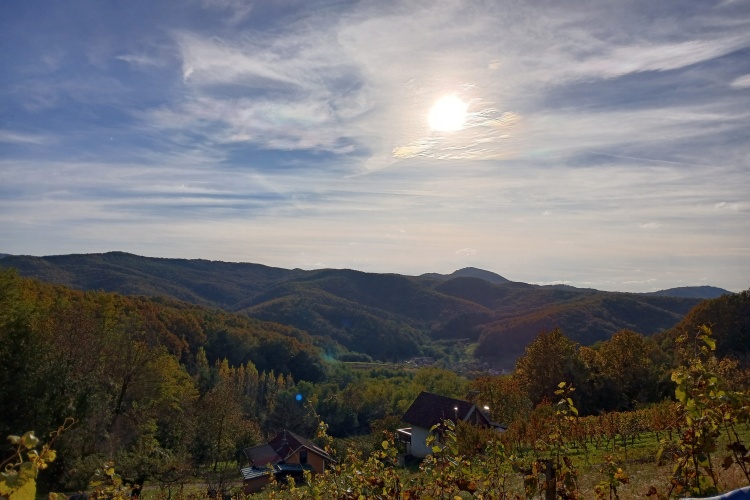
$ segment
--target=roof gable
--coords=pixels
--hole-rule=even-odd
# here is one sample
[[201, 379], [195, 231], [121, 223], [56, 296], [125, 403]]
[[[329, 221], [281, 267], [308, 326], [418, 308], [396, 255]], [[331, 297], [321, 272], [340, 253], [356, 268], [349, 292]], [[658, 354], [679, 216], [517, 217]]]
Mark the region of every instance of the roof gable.
[[477, 424], [482, 424], [488, 427], [496, 427], [500, 424], [493, 423], [485, 412], [479, 409], [479, 407], [473, 404], [473, 408], [469, 412], [464, 419], [465, 421], [470, 422]]
[[490, 421], [473, 403], [424, 391], [422, 391], [403, 416], [402, 420], [412, 425], [428, 429], [444, 420], [448, 419], [454, 421], [465, 420], [475, 412], [481, 415], [481, 419], [486, 422]]
[[334, 460], [326, 452], [311, 441], [301, 437], [287, 430], [283, 430], [271, 439], [268, 444], [258, 446], [243, 450], [253, 466], [260, 467], [270, 464], [277, 464], [287, 459], [301, 448], [305, 448], [327, 460]]
[[284, 460], [270, 444], [266, 444], [257, 446], [243, 450], [253, 466], [258, 467], [262, 467], [268, 464], [274, 464]]

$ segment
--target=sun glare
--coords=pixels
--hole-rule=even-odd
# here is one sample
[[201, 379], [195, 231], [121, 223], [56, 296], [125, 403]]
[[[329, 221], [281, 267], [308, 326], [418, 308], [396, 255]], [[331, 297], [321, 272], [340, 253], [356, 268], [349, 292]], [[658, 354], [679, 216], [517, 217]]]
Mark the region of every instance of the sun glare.
[[467, 104], [454, 95], [449, 95], [441, 98], [434, 104], [430, 111], [428, 118], [429, 125], [432, 130], [444, 132], [451, 132], [461, 130], [464, 126], [466, 118]]

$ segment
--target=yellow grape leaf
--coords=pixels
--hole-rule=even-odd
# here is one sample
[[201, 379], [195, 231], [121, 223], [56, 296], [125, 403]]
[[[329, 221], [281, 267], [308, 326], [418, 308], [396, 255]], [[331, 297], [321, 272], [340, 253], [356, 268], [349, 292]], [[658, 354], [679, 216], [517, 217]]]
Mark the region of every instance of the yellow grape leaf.
[[33, 464], [26, 462], [21, 465], [18, 471], [12, 471], [12, 473], [4, 473], [0, 479], [0, 494], [7, 497], [10, 500], [35, 500], [36, 490], [36, 476], [37, 472]]
[[20, 488], [16, 490], [9, 496], [9, 500], [35, 500], [36, 494], [36, 484], [34, 480], [32, 480], [24, 483]]

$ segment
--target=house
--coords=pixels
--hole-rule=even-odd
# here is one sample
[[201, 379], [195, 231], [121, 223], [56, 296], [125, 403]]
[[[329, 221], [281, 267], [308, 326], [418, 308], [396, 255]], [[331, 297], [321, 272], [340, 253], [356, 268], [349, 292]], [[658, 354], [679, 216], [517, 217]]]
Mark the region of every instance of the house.
[[431, 449], [425, 442], [430, 435], [430, 429], [437, 424], [441, 423], [445, 420], [456, 422], [462, 421], [483, 427], [492, 428], [502, 432], [503, 427], [491, 421], [488, 415], [475, 404], [462, 400], [423, 391], [415, 400], [401, 419], [412, 427], [397, 430], [397, 436], [407, 444], [407, 455], [422, 458], [432, 453]]
[[305, 470], [314, 473], [323, 473], [327, 462], [332, 462], [333, 458], [312, 442], [284, 429], [266, 444], [246, 449], [244, 452], [250, 462], [250, 466], [240, 470], [243, 477], [243, 489], [245, 494], [256, 492], [271, 481], [271, 477], [275, 476], [279, 480], [284, 480], [289, 477], [301, 479]]

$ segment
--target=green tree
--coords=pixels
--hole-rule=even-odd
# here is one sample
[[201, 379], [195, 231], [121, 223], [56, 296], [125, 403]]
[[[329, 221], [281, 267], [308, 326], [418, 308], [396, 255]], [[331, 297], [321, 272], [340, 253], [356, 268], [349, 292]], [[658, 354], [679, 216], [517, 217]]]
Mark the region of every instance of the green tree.
[[214, 471], [218, 470], [220, 462], [237, 460], [243, 448], [251, 446], [260, 441], [260, 429], [256, 423], [246, 418], [243, 411], [242, 390], [225, 362], [219, 365], [219, 383], [200, 398], [197, 404], [196, 413], [196, 425], [195, 438], [192, 448], [194, 458], [198, 464], [211, 465]]
[[618, 397], [614, 407], [606, 408], [606, 410], [626, 411], [635, 409], [636, 403], [643, 403], [654, 402], [662, 399], [667, 395], [660, 392], [660, 379], [662, 372], [666, 370], [666, 366], [658, 364], [660, 360], [666, 362], [658, 346], [654, 341], [634, 332], [627, 330], [622, 330], [607, 341], [602, 343], [599, 350], [600, 374], [610, 383], [607, 392]]
[[469, 387], [473, 395], [471, 400], [481, 407], [488, 406], [492, 420], [507, 426], [518, 419], [526, 419], [532, 410], [532, 404], [528, 395], [521, 385], [519, 378], [508, 375], [501, 376], [490, 376], [480, 377], [472, 381]]
[[524, 354], [517, 360], [514, 375], [534, 405], [545, 399], [554, 400], [560, 381], [572, 382], [578, 387], [585, 385], [577, 382], [585, 380], [585, 368], [578, 355], [579, 345], [566, 337], [560, 329], [557, 328], [549, 332], [541, 332], [526, 348]]
[[419, 368], [412, 382], [423, 390], [450, 397], [457, 397], [462, 398], [465, 396], [467, 387], [467, 380], [459, 375], [452, 371], [434, 367]]

